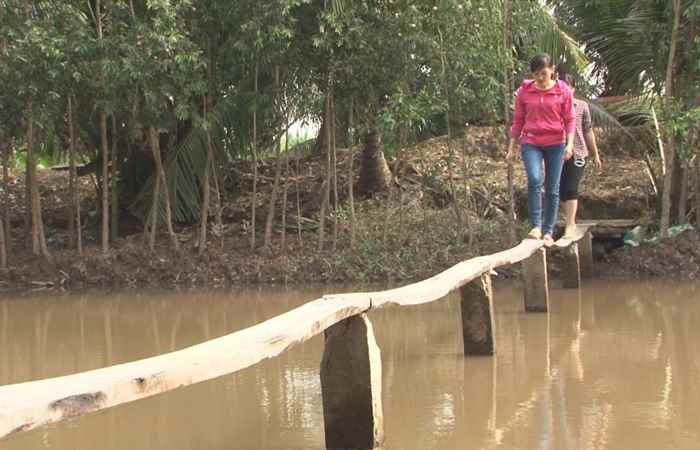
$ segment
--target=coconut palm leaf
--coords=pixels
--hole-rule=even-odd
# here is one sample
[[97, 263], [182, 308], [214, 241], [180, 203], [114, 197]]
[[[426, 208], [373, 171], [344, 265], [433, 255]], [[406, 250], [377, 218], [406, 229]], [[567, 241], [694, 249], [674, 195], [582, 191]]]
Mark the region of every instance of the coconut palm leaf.
[[[207, 159], [207, 146], [206, 133], [202, 127], [196, 127], [165, 157], [164, 166], [171, 195], [172, 218], [176, 222], [191, 222], [199, 216], [201, 201], [201, 181], [203, 177]], [[251, 101], [250, 96], [237, 96], [223, 97], [215, 106], [207, 119], [210, 124], [216, 163], [244, 155], [248, 146], [247, 122], [248, 112]], [[151, 206], [155, 175], [152, 175], [147, 181], [131, 206], [131, 211], [141, 217], [147, 217]], [[164, 202], [160, 201], [160, 218], [164, 217]]]
[[671, 2], [664, 0], [610, 0], [603, 2], [592, 2], [588, 0], [547, 0], [547, 4], [551, 7], [558, 22], [564, 24], [578, 40], [585, 45], [585, 50], [591, 59], [593, 76], [605, 82], [606, 95], [638, 95], [652, 92], [659, 93], [663, 90], [664, 74], [668, 56], [669, 21], [668, 17], [671, 11]]
[[589, 59], [583, 49], [582, 45], [568, 32], [564, 28], [563, 24], [557, 21], [549, 9], [540, 3], [540, 7], [535, 9], [536, 17], [540, 23], [542, 31], [536, 39], [536, 44], [542, 51], [551, 55], [554, 60], [570, 69], [574, 69], [580, 73], [584, 72], [586, 68], [590, 63]]
[[[207, 120], [210, 124], [216, 162], [220, 162], [250, 157], [251, 132], [250, 127], [250, 118], [252, 110], [257, 109], [259, 129], [271, 130], [276, 128], [272, 122], [279, 118], [274, 112], [272, 98], [264, 93], [255, 94], [247, 89], [222, 96], [214, 106]], [[196, 127], [165, 156], [164, 167], [170, 188], [172, 216], [175, 222], [185, 223], [194, 221], [199, 217], [201, 197], [201, 185], [207, 158], [206, 133], [201, 127]], [[154, 173], [144, 185], [131, 207], [132, 212], [141, 217], [146, 217], [152, 202], [152, 196], [155, 179]], [[273, 138], [258, 135], [258, 142], [278, 142]], [[160, 218], [164, 218], [164, 202], [161, 202]], [[240, 86], [251, 86], [250, 80], [245, 80]], [[264, 149], [259, 149], [259, 155]]]

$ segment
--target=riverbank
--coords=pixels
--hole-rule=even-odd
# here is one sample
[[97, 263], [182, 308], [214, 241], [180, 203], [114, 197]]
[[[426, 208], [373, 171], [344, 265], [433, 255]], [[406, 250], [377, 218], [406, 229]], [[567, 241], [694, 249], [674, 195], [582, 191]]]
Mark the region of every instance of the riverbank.
[[[466, 259], [508, 248], [507, 225], [506, 165], [502, 158], [502, 133], [501, 129], [469, 127], [464, 135], [450, 143], [444, 138], [431, 139], [388, 159], [393, 178], [391, 190], [372, 198], [356, 198], [354, 234], [346, 195], [350, 151], [339, 150], [338, 161], [339, 211], [327, 221], [324, 246], [319, 250], [318, 215], [324, 156], [298, 152], [291, 157], [290, 167], [299, 169], [299, 173], [289, 178], [287, 206], [278, 198], [277, 211], [286, 211], [286, 234], [283, 238], [281, 214], [277, 213], [269, 246], [263, 247], [264, 222], [274, 178], [275, 160], [261, 161], [256, 198], [257, 219], [255, 248], [251, 251], [252, 166], [244, 161], [225, 168], [227, 190], [222, 194], [221, 225], [213, 218], [207, 250], [200, 256], [197, 247], [197, 225], [176, 225], [181, 250], [173, 250], [166, 235], [160, 235], [155, 252], [148, 251], [138, 224], [129, 214], [120, 227], [125, 236], [113, 241], [109, 252], [103, 256], [97, 241], [98, 218], [94, 188], [88, 180], [82, 182], [85, 251], [81, 257], [67, 246], [67, 174], [48, 170], [40, 171], [45, 228], [52, 258], [48, 261], [31, 255], [22, 249], [24, 213], [20, 179], [12, 184], [13, 251], [8, 270], [0, 272], [0, 288], [25, 289], [47, 288], [70, 289], [93, 287], [124, 288], [217, 287], [250, 283], [364, 282], [406, 282], [428, 277]], [[637, 218], [655, 209], [655, 198], [642, 159], [611, 146], [605, 157], [605, 170], [598, 175], [590, 168], [583, 183], [581, 219]], [[685, 278], [697, 276], [700, 258], [697, 232], [687, 232], [677, 238], [654, 245], [614, 248], [602, 242], [596, 252], [599, 272], [607, 276], [676, 276]], [[518, 216], [526, 217], [525, 173], [518, 163], [516, 173]], [[503, 269], [503, 277], [515, 276], [517, 268]], [[359, 167], [359, 148], [354, 153], [354, 168]], [[456, 203], [449, 192], [455, 192]]]

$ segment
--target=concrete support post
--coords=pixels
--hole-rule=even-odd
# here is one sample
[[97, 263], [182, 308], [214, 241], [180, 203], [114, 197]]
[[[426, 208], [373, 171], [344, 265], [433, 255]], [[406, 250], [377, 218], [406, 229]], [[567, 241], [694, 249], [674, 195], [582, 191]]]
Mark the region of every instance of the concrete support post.
[[549, 295], [548, 282], [546, 253], [544, 249], [539, 249], [531, 256], [522, 262], [522, 270], [524, 285], [524, 296], [525, 310], [528, 312], [547, 312], [548, 308]]
[[571, 245], [564, 249], [564, 262], [562, 272], [563, 287], [570, 289], [577, 289], [580, 287], [581, 275], [580, 263], [579, 256], [578, 243], [572, 243]]
[[462, 327], [464, 343], [464, 355], [493, 355], [495, 351], [495, 346], [493, 334], [494, 327], [492, 283], [490, 274], [486, 273], [479, 278], [460, 288], [461, 298], [461, 305]]
[[589, 230], [579, 243], [579, 253], [581, 277], [582, 280], [586, 280], [594, 278], [594, 263], [593, 259], [592, 236]]
[[321, 381], [326, 445], [326, 449], [374, 449], [382, 445], [384, 438], [384, 431], [381, 392], [381, 358], [379, 349], [376, 343], [371, 323], [365, 314], [348, 318], [331, 327], [325, 331], [325, 348], [322, 357], [320, 375]]

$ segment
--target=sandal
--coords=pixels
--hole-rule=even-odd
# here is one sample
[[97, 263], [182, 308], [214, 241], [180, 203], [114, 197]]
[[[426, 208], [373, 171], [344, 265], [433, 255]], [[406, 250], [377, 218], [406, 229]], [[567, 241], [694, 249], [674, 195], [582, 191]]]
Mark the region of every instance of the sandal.
[[541, 227], [535, 227], [530, 230], [530, 231], [527, 236], [528, 238], [540, 240], [542, 237]]

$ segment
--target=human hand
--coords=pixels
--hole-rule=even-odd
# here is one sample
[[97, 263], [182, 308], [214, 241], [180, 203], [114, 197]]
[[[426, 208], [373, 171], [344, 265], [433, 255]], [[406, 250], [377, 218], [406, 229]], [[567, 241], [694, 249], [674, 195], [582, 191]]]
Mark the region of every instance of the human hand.
[[594, 163], [596, 168], [599, 172], [602, 171], [603, 167], [602, 162], [600, 158], [600, 156], [596, 155], [594, 159]]
[[564, 160], [570, 160], [573, 156], [573, 145], [571, 144], [567, 144], [565, 148], [564, 155]]

